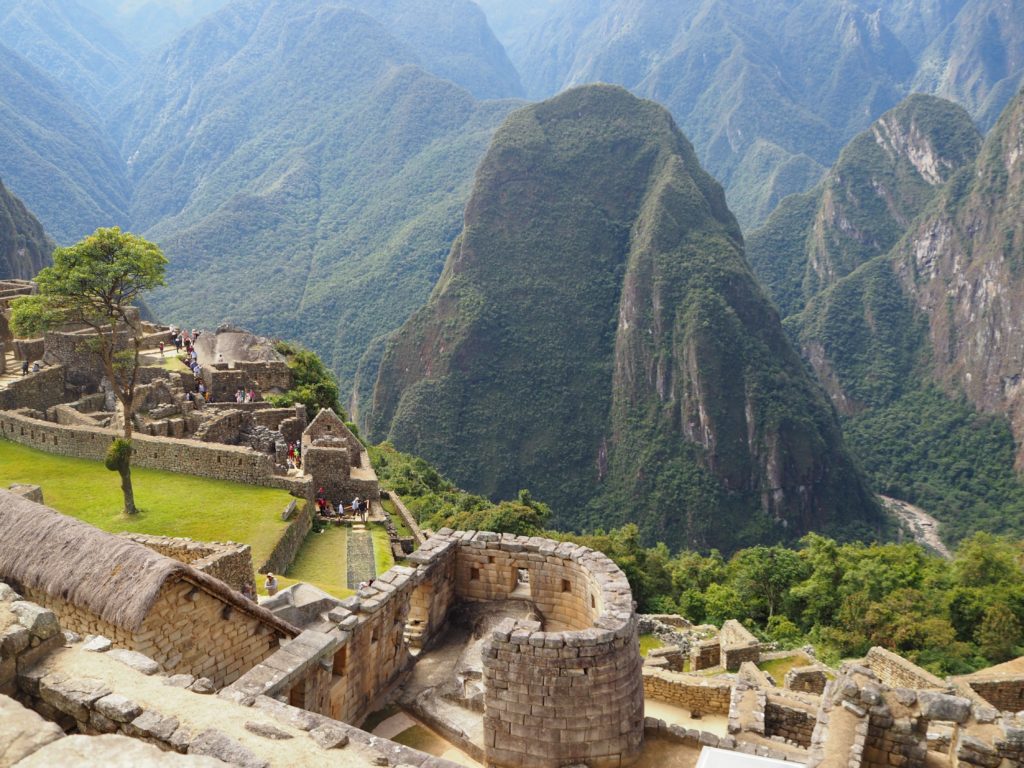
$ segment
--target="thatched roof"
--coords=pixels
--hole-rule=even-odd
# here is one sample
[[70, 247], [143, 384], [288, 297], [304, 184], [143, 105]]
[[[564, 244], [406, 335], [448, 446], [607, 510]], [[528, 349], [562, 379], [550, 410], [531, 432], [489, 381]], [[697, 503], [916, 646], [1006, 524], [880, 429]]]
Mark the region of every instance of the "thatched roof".
[[90, 611], [110, 623], [130, 631], [138, 631], [167, 581], [185, 580], [289, 637], [297, 635], [299, 630], [246, 598], [219, 580], [128, 539], [113, 535], [0, 488], [0, 581], [12, 581], [28, 589], [36, 589]]

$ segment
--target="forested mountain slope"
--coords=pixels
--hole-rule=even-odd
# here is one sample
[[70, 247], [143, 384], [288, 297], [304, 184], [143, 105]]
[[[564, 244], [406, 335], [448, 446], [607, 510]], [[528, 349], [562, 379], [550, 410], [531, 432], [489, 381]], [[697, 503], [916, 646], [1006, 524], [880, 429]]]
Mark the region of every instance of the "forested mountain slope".
[[86, 109], [97, 110], [101, 101], [125, 76], [138, 59], [138, 53], [88, 7], [74, 0], [10, 0], [0, 11], [0, 42], [16, 52], [73, 93], [78, 104]]
[[1024, 252], [1024, 94], [1015, 97], [984, 142], [975, 162], [952, 176], [892, 250], [865, 263], [813, 299], [804, 312], [789, 321], [805, 353], [840, 407], [851, 416], [848, 425], [859, 453], [884, 491], [924, 504], [949, 526], [953, 538], [976, 529], [1019, 532], [1024, 529], [1024, 491], [1012, 468], [1024, 431], [1024, 391], [1019, 383], [1024, 363], [1024, 291], [1021, 266]]
[[80, 107], [72, 93], [9, 48], [0, 44], [0, 82], [5, 83], [0, 98], [0, 175], [9, 189], [22, 199], [59, 243], [73, 242], [99, 225], [124, 225], [128, 219], [129, 187], [119, 153], [102, 128], [95, 113]]
[[46, 234], [38, 221], [26, 208], [23, 203], [9, 192], [0, 181], [0, 279], [31, 279], [44, 267], [49, 265], [54, 244]]
[[913, 95], [879, 118], [870, 128], [853, 139], [840, 154], [839, 160], [813, 190], [785, 199], [762, 227], [747, 236], [747, 255], [753, 269], [784, 317], [799, 313], [812, 297], [868, 260], [885, 253], [898, 241], [909, 225], [954, 173], [974, 161], [982, 139], [964, 108], [934, 96]]
[[758, 226], [785, 195], [812, 187], [849, 139], [910, 92], [921, 89], [961, 101], [986, 127], [1021, 82], [1024, 13], [1019, 3], [999, 0], [852, 0], [701, 0], [689, 4], [657, 0], [568, 0], [547, 5], [543, 13], [532, 4], [515, 25], [506, 20], [499, 28], [531, 96], [546, 96], [568, 86], [597, 81], [617, 83], [667, 106], [696, 147], [703, 165], [725, 185], [730, 204], [745, 228]]
[[492, 496], [507, 496], [526, 486], [551, 504], [561, 525], [607, 526], [636, 520], [647, 538], [678, 545], [736, 548], [746, 541], [786, 538], [813, 528], [865, 533], [879, 526], [880, 514], [845, 451], [832, 410], [783, 334], [779, 320], [744, 261], [740, 232], [718, 184], [701, 169], [692, 148], [663, 109], [611, 86], [589, 86], [513, 113], [499, 131], [479, 169], [463, 227], [430, 302], [391, 337], [384, 353], [368, 420], [371, 434], [436, 462], [465, 486]]
[[[237, 0], [180, 38], [146, 71], [115, 121], [124, 126], [123, 153], [130, 161], [135, 191], [132, 208], [133, 225], [162, 244], [171, 261], [169, 288], [152, 298], [155, 311], [169, 320], [211, 326], [226, 320], [261, 332], [295, 338], [319, 351], [349, 389], [360, 357], [375, 337], [398, 326], [430, 293], [458, 227], [474, 169], [495, 127], [513, 105], [509, 102], [478, 102], [469, 92], [425, 70], [435, 46], [447, 39], [455, 46], [459, 34], [443, 11], [459, 3], [439, 2], [434, 42], [417, 48], [394, 34], [384, 20], [410, 6], [408, 1], [379, 4], [372, 16], [333, 0], [305, 4], [301, 10], [287, 0]], [[500, 61], [484, 43], [460, 54], [480, 64], [465, 76], [482, 89], [518, 88], [517, 82], [495, 85]]]

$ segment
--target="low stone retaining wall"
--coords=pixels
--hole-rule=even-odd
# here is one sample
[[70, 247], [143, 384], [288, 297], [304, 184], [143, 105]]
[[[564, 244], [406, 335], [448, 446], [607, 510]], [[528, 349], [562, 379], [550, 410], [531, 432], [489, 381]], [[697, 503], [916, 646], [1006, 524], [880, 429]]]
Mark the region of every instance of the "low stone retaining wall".
[[731, 684], [727, 681], [695, 675], [676, 673], [649, 667], [645, 667], [642, 672], [645, 697], [675, 705], [693, 712], [729, 715]]
[[394, 504], [399, 515], [410, 531], [417, 544], [421, 545], [426, 541], [426, 537], [421, 530], [413, 515], [404, 504], [396, 492], [381, 490], [381, 495], [387, 497]]
[[820, 700], [816, 698], [804, 700], [776, 692], [768, 691], [764, 713], [765, 721], [765, 736], [770, 737], [780, 737], [787, 741], [805, 748], [810, 746]]
[[721, 649], [721, 664], [729, 671], [737, 671], [743, 662], [757, 663], [760, 658], [760, 641], [736, 620], [728, 620], [723, 623], [719, 637]]
[[293, 562], [312, 527], [312, 514], [314, 506], [308, 502], [292, 516], [288, 527], [265, 562], [258, 567], [258, 573], [267, 573], [284, 574]]
[[[272, 457], [245, 447], [222, 445], [179, 439], [136, 434], [132, 439], [135, 449], [132, 465], [254, 485], [306, 490], [309, 480], [275, 476]], [[13, 411], [0, 412], [0, 437], [53, 454], [102, 461], [111, 441], [121, 435], [117, 430], [95, 427], [56, 424]]]
[[812, 693], [821, 695], [828, 681], [828, 668], [822, 665], [812, 665], [801, 667], [795, 667], [786, 672], [784, 687], [791, 690]]

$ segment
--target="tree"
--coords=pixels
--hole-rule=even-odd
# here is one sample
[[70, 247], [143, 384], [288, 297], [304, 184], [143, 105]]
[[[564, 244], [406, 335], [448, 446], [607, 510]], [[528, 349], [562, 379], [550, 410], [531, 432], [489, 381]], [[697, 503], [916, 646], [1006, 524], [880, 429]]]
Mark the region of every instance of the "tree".
[[106, 466], [121, 475], [125, 514], [136, 513], [130, 470], [131, 444], [136, 387], [138, 383], [139, 361], [143, 334], [137, 311], [132, 306], [144, 292], [163, 285], [167, 260], [157, 246], [137, 236], [114, 228], [103, 228], [71, 247], [55, 249], [52, 264], [37, 275], [38, 294], [18, 299], [12, 303], [11, 325], [17, 335], [30, 336], [69, 325], [91, 329], [90, 350], [100, 360], [108, 382], [123, 411], [123, 439], [114, 441], [107, 455]]

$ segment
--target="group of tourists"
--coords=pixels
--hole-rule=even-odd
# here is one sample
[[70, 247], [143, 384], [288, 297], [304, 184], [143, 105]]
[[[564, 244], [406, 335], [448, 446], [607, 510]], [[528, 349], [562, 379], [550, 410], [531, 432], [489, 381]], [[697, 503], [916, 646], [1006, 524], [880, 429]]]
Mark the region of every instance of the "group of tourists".
[[[22, 376], [28, 375], [30, 368], [30, 364], [28, 359], [23, 359], [21, 367], [21, 372]], [[38, 360], [31, 364], [31, 373], [38, 373], [41, 369], [41, 364]]]
[[248, 390], [240, 387], [236, 390], [235, 397], [235, 403], [247, 403], [256, 402], [257, 397], [254, 389], [250, 387]]
[[302, 465], [301, 448], [301, 444], [297, 442], [289, 442], [288, 447], [286, 461], [288, 469], [301, 469]]
[[365, 523], [368, 517], [370, 509], [370, 501], [366, 499], [360, 499], [357, 495], [348, 505], [343, 501], [339, 502], [336, 513], [332, 502], [327, 499], [322, 486], [318, 490], [315, 502], [316, 510], [319, 516], [326, 518], [335, 517], [339, 519], [344, 518], [349, 513], [353, 518], [358, 517]]

